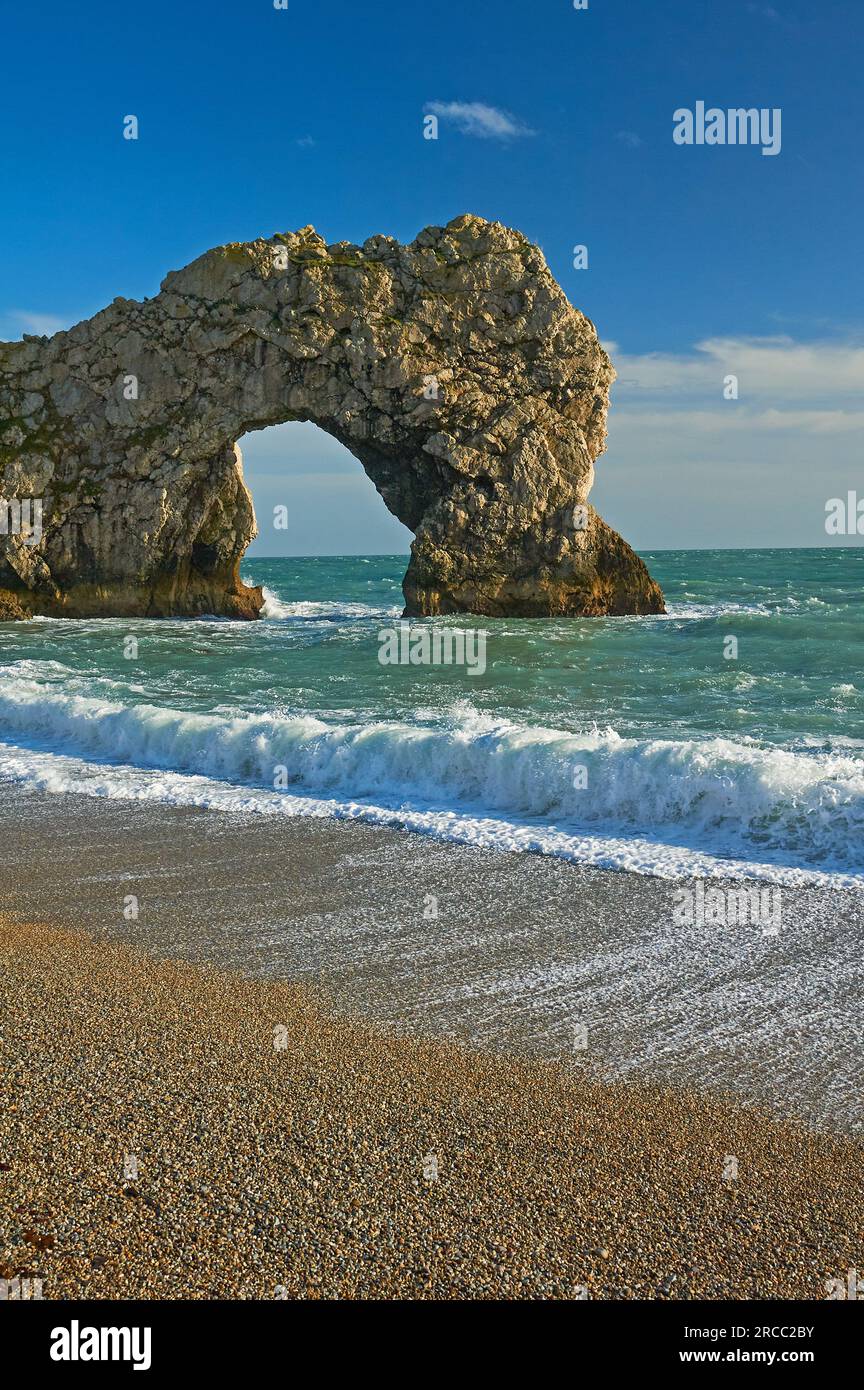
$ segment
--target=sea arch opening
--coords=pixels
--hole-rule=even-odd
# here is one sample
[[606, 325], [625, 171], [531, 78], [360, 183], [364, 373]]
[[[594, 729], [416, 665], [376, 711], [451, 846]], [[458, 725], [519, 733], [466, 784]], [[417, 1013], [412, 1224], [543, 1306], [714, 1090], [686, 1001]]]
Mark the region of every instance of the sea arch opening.
[[407, 565], [413, 533], [390, 511], [358, 458], [332, 435], [311, 421], [290, 421], [247, 432], [237, 440], [242, 457], [244, 481], [252, 496], [259, 533], [246, 550], [246, 559], [291, 557], [389, 554], [404, 556]]

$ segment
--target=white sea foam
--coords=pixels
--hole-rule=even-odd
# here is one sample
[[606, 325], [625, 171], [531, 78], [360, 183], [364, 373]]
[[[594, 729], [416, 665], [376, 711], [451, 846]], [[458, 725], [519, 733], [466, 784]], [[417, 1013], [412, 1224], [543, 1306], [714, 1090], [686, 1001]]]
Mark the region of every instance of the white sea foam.
[[[850, 750], [791, 750], [723, 738], [670, 740], [621, 738], [613, 729], [576, 733], [497, 720], [462, 702], [437, 722], [328, 722], [306, 715], [199, 713], [145, 704], [127, 705], [64, 691], [8, 670], [0, 679], [0, 775], [46, 789], [296, 815], [341, 815], [404, 825], [465, 842], [556, 854], [575, 859], [661, 874], [691, 872], [708, 863], [771, 876], [840, 874], [861, 880], [860, 847], [864, 839], [864, 759]], [[277, 767], [287, 769], [288, 792], [273, 791]], [[578, 768], [586, 768], [588, 785], [579, 790]]]
[[284, 620], [294, 618], [315, 618], [319, 619], [364, 618], [373, 620], [398, 616], [402, 613], [402, 606], [378, 606], [356, 602], [336, 601], [306, 601], [284, 602], [267, 586], [263, 586], [264, 603], [260, 615], [267, 620]]
[[[667, 603], [667, 613], [655, 616], [661, 620], [706, 620], [747, 616], [755, 616], [764, 617], [786, 612], [791, 612], [800, 606], [794, 598], [788, 597], [781, 600], [773, 600], [769, 602], [743, 603], [732, 601], [718, 602], [680, 601]], [[811, 601], [820, 604], [820, 600]]]

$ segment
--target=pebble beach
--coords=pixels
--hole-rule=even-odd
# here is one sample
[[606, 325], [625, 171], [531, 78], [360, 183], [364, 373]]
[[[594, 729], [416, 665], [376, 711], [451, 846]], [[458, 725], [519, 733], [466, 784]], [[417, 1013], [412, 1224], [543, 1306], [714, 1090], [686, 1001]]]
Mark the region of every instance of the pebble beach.
[[864, 1172], [858, 1140], [817, 1132], [719, 1097], [630, 1083], [599, 1084], [576, 1065], [487, 1054], [454, 1043], [407, 1038], [329, 1011], [327, 999], [308, 986], [253, 979], [220, 968], [153, 958], [130, 944], [95, 940], [84, 932], [6, 920], [0, 923], [0, 1279], [39, 1278], [45, 1299], [713, 1299], [825, 1299], [829, 1283], [864, 1265]]

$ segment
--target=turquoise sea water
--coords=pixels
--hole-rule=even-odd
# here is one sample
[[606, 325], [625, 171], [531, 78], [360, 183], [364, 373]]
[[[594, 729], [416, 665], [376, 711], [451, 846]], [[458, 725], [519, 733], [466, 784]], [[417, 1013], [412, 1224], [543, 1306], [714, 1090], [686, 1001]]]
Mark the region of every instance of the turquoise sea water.
[[667, 595], [669, 613], [658, 618], [535, 620], [440, 619], [435, 627], [476, 627], [486, 633], [486, 670], [481, 676], [455, 666], [387, 666], [379, 663], [379, 633], [399, 622], [405, 556], [248, 560], [243, 577], [267, 589], [266, 618], [256, 625], [212, 621], [50, 621], [0, 625], [0, 778], [51, 789], [273, 814], [356, 816], [461, 840], [661, 874], [750, 871], [787, 881], [822, 875], [864, 882], [864, 548], [809, 550], [662, 552], [644, 557]]

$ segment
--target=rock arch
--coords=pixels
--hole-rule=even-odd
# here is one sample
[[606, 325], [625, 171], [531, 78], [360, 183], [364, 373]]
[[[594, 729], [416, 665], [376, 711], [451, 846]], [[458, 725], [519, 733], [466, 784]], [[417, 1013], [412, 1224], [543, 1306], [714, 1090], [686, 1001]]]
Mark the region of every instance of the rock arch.
[[587, 504], [596, 458], [604, 448], [608, 391], [615, 374], [591, 322], [569, 304], [537, 248], [515, 231], [466, 215], [443, 227], [429, 227], [408, 247], [384, 236], [328, 246], [312, 229], [216, 248], [165, 279], [157, 296], [142, 303], [121, 299], [65, 333], [0, 345], [0, 457], [4, 499], [43, 498], [43, 534], [0, 535], [0, 600], [10, 613], [257, 617], [262, 595], [239, 580], [239, 564], [256, 527], [236, 440], [248, 431], [295, 419], [315, 421], [357, 456], [391, 511], [416, 534], [403, 588], [408, 616], [466, 612], [494, 616], [660, 612], [664, 598], [641, 561]]

